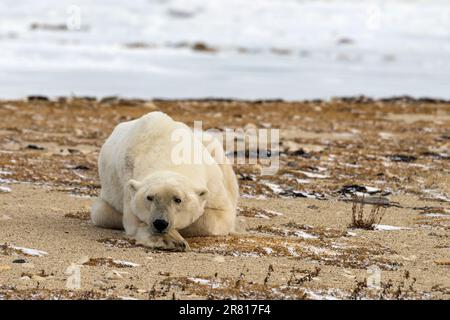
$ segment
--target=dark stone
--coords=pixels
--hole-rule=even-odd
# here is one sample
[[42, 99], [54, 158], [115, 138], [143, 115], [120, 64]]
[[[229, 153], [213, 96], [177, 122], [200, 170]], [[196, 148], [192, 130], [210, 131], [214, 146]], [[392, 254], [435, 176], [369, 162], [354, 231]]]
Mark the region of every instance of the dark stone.
[[26, 260], [24, 259], [16, 259], [11, 262], [14, 263], [21, 264], [26, 263]]

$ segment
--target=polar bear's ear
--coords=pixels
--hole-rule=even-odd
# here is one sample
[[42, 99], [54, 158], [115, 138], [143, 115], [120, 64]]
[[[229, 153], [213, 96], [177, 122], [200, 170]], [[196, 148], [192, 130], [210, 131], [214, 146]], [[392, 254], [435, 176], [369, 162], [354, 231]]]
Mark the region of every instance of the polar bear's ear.
[[130, 190], [132, 194], [136, 193], [136, 191], [140, 188], [142, 184], [139, 181], [131, 179], [131, 180], [128, 181], [127, 186], [129, 190]]

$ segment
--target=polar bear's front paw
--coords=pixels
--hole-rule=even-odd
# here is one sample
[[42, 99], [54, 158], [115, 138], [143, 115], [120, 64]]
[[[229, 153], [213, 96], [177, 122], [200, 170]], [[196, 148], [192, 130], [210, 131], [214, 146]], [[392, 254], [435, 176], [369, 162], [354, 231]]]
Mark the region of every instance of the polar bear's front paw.
[[180, 251], [184, 252], [185, 251], [189, 251], [190, 249], [188, 242], [184, 239], [180, 237], [181, 238], [175, 238], [168, 236], [163, 236], [163, 240], [164, 246], [158, 249], [174, 251]]
[[162, 250], [173, 251], [180, 251], [182, 252], [190, 250], [189, 245], [185, 239], [181, 237], [177, 231], [172, 231], [162, 235], [149, 235], [144, 238], [136, 238], [136, 244], [145, 246], [150, 248]]

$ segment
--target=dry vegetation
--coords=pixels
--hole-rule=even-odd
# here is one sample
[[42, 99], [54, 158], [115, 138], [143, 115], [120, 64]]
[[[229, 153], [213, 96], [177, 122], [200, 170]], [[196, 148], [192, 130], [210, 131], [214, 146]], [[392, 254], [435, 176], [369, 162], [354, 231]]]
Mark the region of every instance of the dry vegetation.
[[366, 212], [364, 208], [365, 206], [364, 198], [359, 199], [355, 198], [353, 204], [352, 208], [351, 223], [349, 226], [351, 228], [357, 228], [369, 230], [375, 230], [376, 225], [380, 223], [387, 210], [385, 206], [379, 205], [372, 205], [369, 213]]

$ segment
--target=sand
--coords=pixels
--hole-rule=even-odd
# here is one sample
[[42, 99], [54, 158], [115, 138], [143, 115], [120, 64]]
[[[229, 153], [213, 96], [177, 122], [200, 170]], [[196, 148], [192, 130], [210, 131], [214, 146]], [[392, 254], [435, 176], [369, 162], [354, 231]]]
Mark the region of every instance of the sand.
[[[52, 100], [0, 101], [0, 177], [0, 299], [224, 299], [268, 299], [450, 299], [450, 130], [450, 103], [441, 101], [346, 99], [328, 102], [234, 101], [152, 101], [109, 99], [101, 101], [84, 98]], [[262, 177], [255, 165], [235, 165], [240, 182], [239, 222], [247, 230], [240, 235], [188, 239], [192, 251], [184, 253], [155, 251], [136, 246], [119, 231], [96, 228], [89, 220], [89, 209], [92, 199], [99, 191], [96, 161], [101, 144], [118, 122], [134, 118], [153, 110], [161, 110], [190, 125], [196, 120], [204, 120], [203, 128], [222, 128], [266, 127], [281, 128], [280, 168], [276, 175]], [[385, 213], [375, 231], [350, 227], [354, 193], [362, 194], [366, 202], [383, 202]], [[374, 206], [365, 203], [363, 210], [366, 216]]]

